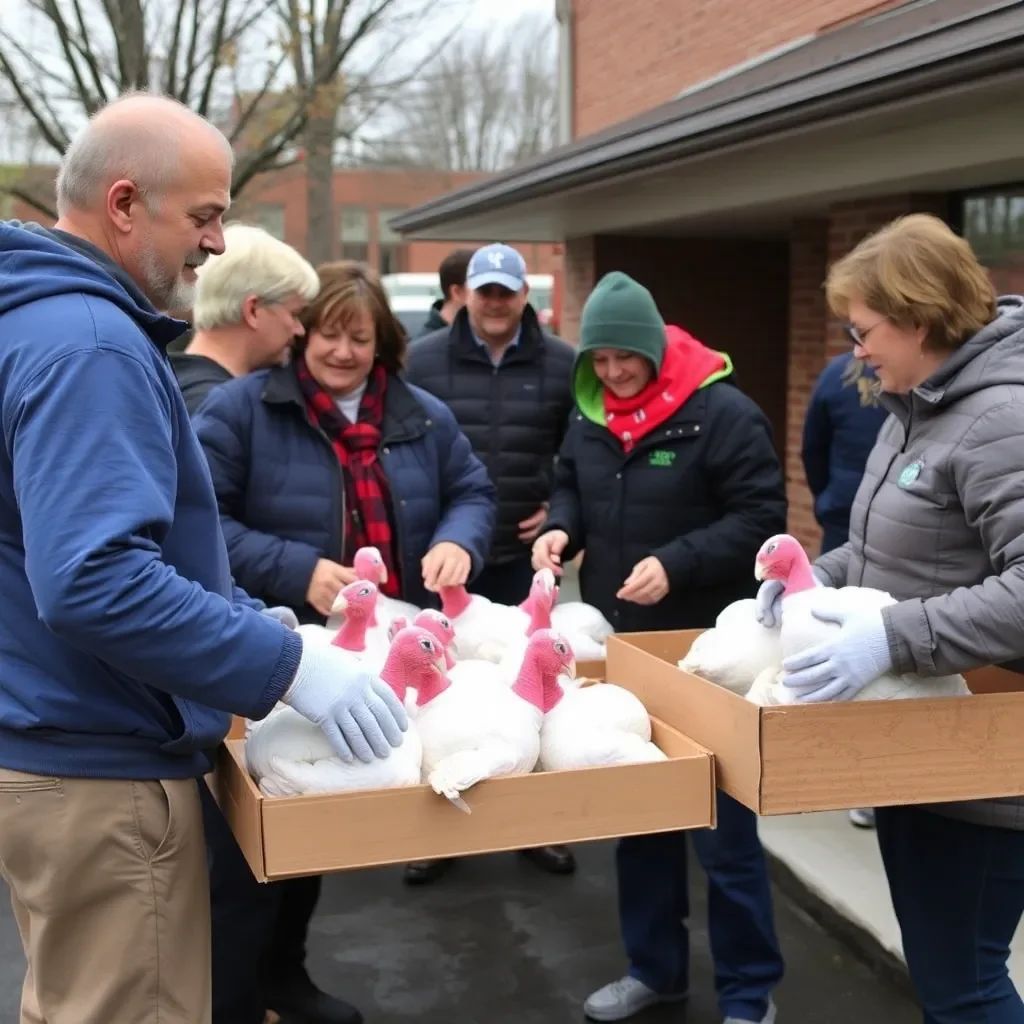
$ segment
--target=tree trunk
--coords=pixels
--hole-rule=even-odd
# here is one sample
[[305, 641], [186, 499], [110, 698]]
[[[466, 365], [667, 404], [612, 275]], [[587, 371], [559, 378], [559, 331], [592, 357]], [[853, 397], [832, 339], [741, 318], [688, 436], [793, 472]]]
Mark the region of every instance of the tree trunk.
[[339, 242], [334, 213], [333, 188], [333, 151], [335, 135], [333, 110], [330, 117], [310, 117], [305, 134], [305, 156], [307, 205], [306, 257], [315, 266], [338, 258]]

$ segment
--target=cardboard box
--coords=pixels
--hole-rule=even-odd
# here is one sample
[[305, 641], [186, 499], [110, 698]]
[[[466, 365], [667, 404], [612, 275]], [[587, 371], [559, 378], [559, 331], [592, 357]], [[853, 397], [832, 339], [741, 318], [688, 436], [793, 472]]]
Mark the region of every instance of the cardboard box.
[[717, 784], [737, 800], [763, 815], [1024, 795], [1024, 676], [994, 667], [964, 674], [975, 696], [957, 698], [830, 703], [762, 708], [715, 684], [677, 668], [700, 630], [617, 635], [608, 638], [607, 677], [611, 682], [628, 683], [652, 714], [675, 726], [714, 754]]
[[264, 881], [378, 865], [711, 826], [716, 825], [714, 768], [712, 755], [675, 729], [655, 718], [653, 739], [670, 757], [664, 762], [542, 773], [486, 780], [463, 795], [473, 812], [467, 815], [425, 786], [288, 798], [264, 798], [244, 767], [244, 741], [230, 738], [219, 750], [216, 790], [220, 805], [257, 880]]

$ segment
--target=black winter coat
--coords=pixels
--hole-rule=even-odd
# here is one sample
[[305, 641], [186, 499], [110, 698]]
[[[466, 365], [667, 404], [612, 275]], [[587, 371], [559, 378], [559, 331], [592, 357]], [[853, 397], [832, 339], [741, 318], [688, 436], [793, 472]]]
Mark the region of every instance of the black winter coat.
[[550, 497], [554, 462], [572, 411], [571, 380], [575, 351], [569, 344], [543, 331], [531, 306], [527, 305], [522, 316], [522, 331], [518, 344], [507, 350], [497, 368], [472, 335], [466, 310], [460, 310], [451, 326], [412, 342], [407, 359], [406, 379], [446, 402], [498, 490], [498, 515], [490, 557], [491, 564], [530, 556], [530, 546], [518, 540], [518, 523], [534, 514]]
[[[709, 627], [726, 604], [755, 594], [754, 559], [765, 539], [786, 529], [787, 503], [783, 473], [773, 445], [770, 423], [757, 405], [727, 379], [698, 390], [673, 417], [625, 454], [617, 437], [576, 410], [561, 451], [549, 517], [543, 529], [562, 529], [570, 535], [566, 559], [585, 549], [580, 581], [582, 599], [598, 608], [620, 633]], [[615, 598], [634, 565], [652, 554], [660, 560], [669, 578], [670, 591], [658, 605], [644, 606]]]

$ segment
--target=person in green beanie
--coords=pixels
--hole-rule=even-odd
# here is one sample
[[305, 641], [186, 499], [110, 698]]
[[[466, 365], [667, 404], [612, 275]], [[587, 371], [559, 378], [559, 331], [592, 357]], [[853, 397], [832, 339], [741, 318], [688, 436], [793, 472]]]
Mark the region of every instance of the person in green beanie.
[[[602, 278], [584, 304], [572, 384], [576, 406], [560, 452], [548, 517], [533, 547], [533, 566], [561, 573], [564, 562], [585, 551], [579, 580], [582, 599], [598, 608], [620, 633], [709, 627], [726, 604], [757, 593], [752, 567], [762, 542], [786, 529], [786, 486], [768, 420], [756, 404], [736, 387], [731, 358], [710, 348], [678, 326], [666, 326], [650, 292], [626, 274], [615, 271]], [[768, 870], [753, 813], [722, 792], [718, 796], [718, 829], [691, 832], [695, 854], [708, 875], [709, 932], [719, 1005], [726, 1024], [773, 1024], [777, 1013], [771, 996], [784, 971], [775, 931]], [[620, 924], [629, 964], [628, 974], [593, 993], [584, 1004], [585, 1015], [597, 1021], [622, 1020], [653, 1004], [684, 1000], [688, 986], [687, 832], [624, 837], [617, 847]]]

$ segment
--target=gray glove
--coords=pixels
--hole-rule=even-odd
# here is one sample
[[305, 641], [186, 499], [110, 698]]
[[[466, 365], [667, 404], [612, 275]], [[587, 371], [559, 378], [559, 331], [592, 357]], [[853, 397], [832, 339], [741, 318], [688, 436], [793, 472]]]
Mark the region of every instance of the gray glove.
[[365, 762], [388, 757], [392, 748], [400, 745], [408, 725], [407, 713], [392, 688], [348, 655], [332, 645], [313, 643], [303, 643], [303, 651], [294, 681], [280, 700], [320, 726], [342, 761], [351, 762], [354, 756]]
[[298, 628], [299, 623], [297, 617], [291, 608], [284, 606], [274, 606], [262, 609], [261, 614], [274, 619], [280, 622], [288, 628], [294, 630]]
[[[758, 622], [767, 628], [771, 629], [781, 625], [781, 611], [782, 595], [786, 584], [781, 580], [768, 580], [760, 585], [757, 594], [755, 616]], [[819, 586], [826, 587], [830, 585], [828, 579], [822, 571], [812, 566], [812, 573]]]

